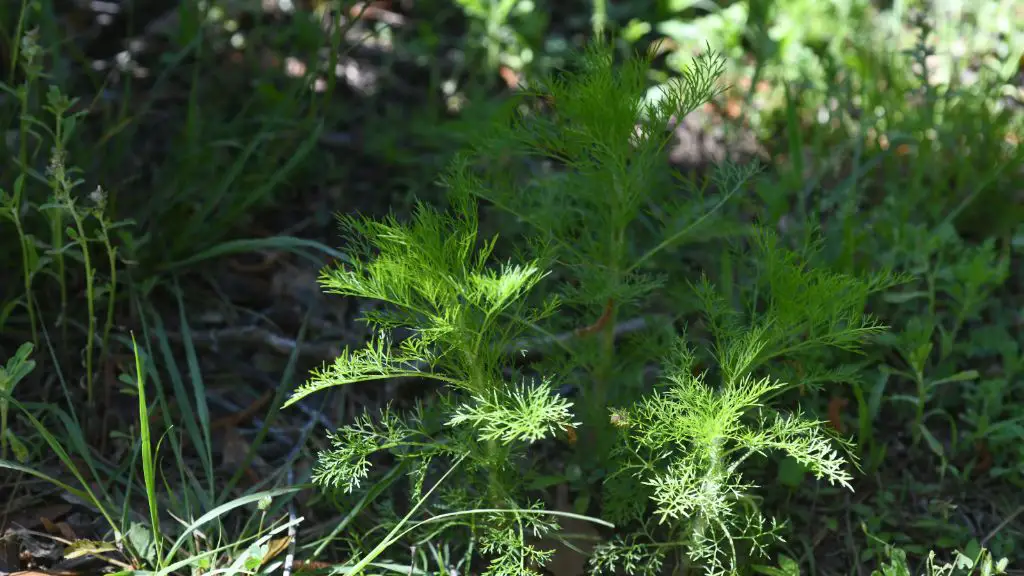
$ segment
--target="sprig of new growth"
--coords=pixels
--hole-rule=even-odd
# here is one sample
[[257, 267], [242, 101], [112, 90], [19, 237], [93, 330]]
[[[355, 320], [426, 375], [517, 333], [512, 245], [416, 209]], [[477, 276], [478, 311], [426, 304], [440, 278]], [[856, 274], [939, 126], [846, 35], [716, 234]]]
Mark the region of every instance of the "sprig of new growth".
[[[417, 376], [442, 382], [450, 388], [433, 410], [441, 412], [442, 429], [426, 422], [425, 407], [403, 417], [387, 408], [377, 417], [366, 414], [331, 435], [332, 448], [321, 454], [313, 480], [322, 485], [354, 492], [371, 472], [371, 455], [386, 450], [400, 461], [412, 463], [413, 497], [419, 497], [431, 463], [443, 459], [462, 464], [459, 505], [507, 510], [514, 519], [521, 476], [508, 474], [523, 446], [573, 426], [570, 401], [556, 395], [546, 379], [514, 384], [503, 378], [507, 347], [520, 336], [525, 325], [539, 321], [554, 312], [558, 300], [548, 299], [540, 307], [528, 307], [523, 298], [545, 275], [536, 262], [491, 264], [496, 239], [478, 241], [476, 205], [462, 194], [451, 212], [442, 212], [419, 203], [409, 224], [390, 217], [380, 220], [348, 216], [339, 218], [348, 240], [348, 261], [323, 271], [319, 280], [327, 292], [382, 301], [389, 306], [364, 318], [377, 332], [362, 350], [344, 350], [334, 361], [313, 372], [309, 381], [293, 393], [288, 405], [325, 388], [359, 382]], [[527, 574], [529, 564], [545, 561], [547, 555], [529, 546], [523, 538], [512, 538], [508, 522], [478, 524], [473, 530], [496, 545], [484, 547], [493, 557], [491, 574], [505, 574], [507, 566], [519, 566]], [[400, 329], [408, 334], [395, 345], [392, 334]], [[452, 520], [452, 528], [466, 525]]]
[[751, 272], [755, 279], [741, 296], [747, 309], [737, 310], [704, 278], [694, 287], [712, 336], [717, 361], [727, 381], [739, 378], [769, 364], [777, 371], [790, 371], [776, 365], [776, 360], [798, 360], [802, 368], [790, 375], [800, 380], [796, 385], [814, 388], [825, 382], [848, 382], [857, 377], [853, 370], [822, 353], [838, 350], [856, 353], [867, 339], [888, 329], [876, 319], [863, 311], [869, 296], [907, 281], [907, 276], [881, 271], [866, 277], [856, 277], [813, 266], [809, 263], [821, 248], [820, 242], [813, 241], [802, 248], [802, 254], [786, 249], [772, 232], [762, 230], [752, 236]]
[[[415, 375], [439, 380], [471, 394], [486, 395], [493, 391], [495, 379], [503, 362], [503, 347], [521, 333], [521, 323], [507, 322], [503, 314], [535, 322], [553, 312], [558, 301], [549, 299], [541, 309], [528, 309], [521, 300], [545, 275], [533, 261], [525, 264], [506, 263], [498, 269], [491, 268], [489, 259], [494, 248], [495, 238], [478, 245], [475, 206], [463, 201], [452, 215], [419, 204], [410, 225], [389, 217], [380, 221], [350, 216], [338, 217], [347, 237], [350, 262], [321, 272], [320, 281], [326, 292], [377, 300], [392, 305], [386, 310], [367, 314], [364, 320], [382, 332], [360, 351], [346, 351], [332, 363], [314, 373], [310, 381], [296, 391], [288, 404], [330, 386]], [[412, 332], [395, 347], [385, 331], [407, 329]]]
[[866, 280], [809, 267], [798, 255], [783, 249], [768, 232], [758, 236], [754, 260], [764, 272], [761, 294], [751, 295], [751, 318], [732, 309], [706, 279], [696, 286], [713, 343], [710, 350], [718, 370], [700, 369], [694, 349], [682, 338], [665, 368], [663, 385], [628, 411], [618, 414], [618, 424], [625, 430], [623, 452], [626, 463], [621, 473], [631, 473], [648, 489], [658, 523], [681, 526], [690, 559], [703, 565], [709, 573], [730, 573], [736, 569], [737, 539], [751, 539], [756, 550], [774, 530], [748, 500], [748, 493], [757, 486], [743, 480], [739, 466], [750, 457], [776, 451], [789, 455], [817, 477], [850, 489], [852, 477], [845, 468], [846, 460], [834, 447], [835, 438], [819, 423], [797, 414], [782, 414], [767, 407], [765, 401], [781, 391], [800, 384], [763, 373], [774, 358], [798, 358], [827, 349], [856, 350], [867, 337], [886, 328], [863, 312], [867, 295], [900, 280], [882, 273]]

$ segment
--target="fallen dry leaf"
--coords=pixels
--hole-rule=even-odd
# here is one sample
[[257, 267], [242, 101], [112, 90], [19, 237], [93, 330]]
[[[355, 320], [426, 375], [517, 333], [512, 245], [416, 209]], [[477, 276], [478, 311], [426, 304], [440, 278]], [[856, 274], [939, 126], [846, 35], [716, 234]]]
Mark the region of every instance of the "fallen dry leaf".
[[40, 516], [39, 520], [45, 532], [52, 535], [58, 534], [59, 532], [55, 522], [44, 516]]
[[296, 561], [294, 568], [296, 573], [303, 572], [311, 572], [325, 570], [333, 567], [334, 565], [326, 562], [316, 561]]
[[291, 542], [291, 536], [287, 536], [271, 540], [268, 544], [268, 550], [263, 559], [261, 566], [266, 565], [271, 560], [286, 550]]
[[63, 538], [74, 541], [74, 540], [78, 540], [78, 537], [70, 525], [66, 522], [59, 522], [56, 524], [56, 528]]

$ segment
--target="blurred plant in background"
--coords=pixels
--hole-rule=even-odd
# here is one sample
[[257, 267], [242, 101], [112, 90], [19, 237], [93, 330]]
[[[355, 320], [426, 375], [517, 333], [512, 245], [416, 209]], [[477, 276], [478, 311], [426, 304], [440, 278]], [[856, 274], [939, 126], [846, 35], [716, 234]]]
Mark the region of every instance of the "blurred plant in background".
[[494, 71], [500, 66], [506, 66], [514, 71], [521, 71], [535, 60], [537, 51], [542, 45], [549, 18], [543, 10], [539, 9], [535, 0], [455, 0], [470, 20], [470, 36], [484, 52], [486, 66]]
[[728, 58], [728, 78], [743, 90], [732, 97], [745, 100], [744, 117], [756, 126], [763, 125], [759, 113], [785, 107], [783, 83], [794, 83], [794, 93], [812, 98], [829, 90], [830, 70], [841, 69], [850, 74], [867, 74], [871, 59], [914, 47], [919, 26], [912, 14], [925, 14], [935, 31], [933, 51], [928, 63], [935, 80], [947, 83], [956, 73], [971, 78], [979, 68], [995, 68], [1005, 84], [999, 89], [1011, 92], [1010, 80], [1024, 54], [1024, 27], [1013, 25], [1024, 20], [1020, 3], [1009, 0], [978, 2], [955, 0], [941, 2], [897, 1], [883, 6], [871, 0], [746, 0], [719, 3], [713, 0], [659, 0], [655, 18], [651, 19], [649, 7], [644, 3], [627, 4], [621, 11], [631, 18], [622, 29], [626, 41], [662, 42], [661, 48], [667, 55], [668, 73], [679, 70], [692, 57], [707, 46]]

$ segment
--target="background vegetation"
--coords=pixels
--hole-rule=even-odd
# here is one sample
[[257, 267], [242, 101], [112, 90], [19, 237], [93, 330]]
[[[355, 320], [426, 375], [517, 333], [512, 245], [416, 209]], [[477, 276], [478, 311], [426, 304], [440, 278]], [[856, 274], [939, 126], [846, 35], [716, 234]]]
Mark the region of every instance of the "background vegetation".
[[0, 4], [0, 470], [0, 571], [160, 573], [633, 574], [909, 574], [1013, 572], [1024, 553], [1024, 266], [1024, 152], [1024, 5], [1014, 0], [803, 0], [554, 2], [541, 0], [233, 1], [74, 2], [23, 0]]

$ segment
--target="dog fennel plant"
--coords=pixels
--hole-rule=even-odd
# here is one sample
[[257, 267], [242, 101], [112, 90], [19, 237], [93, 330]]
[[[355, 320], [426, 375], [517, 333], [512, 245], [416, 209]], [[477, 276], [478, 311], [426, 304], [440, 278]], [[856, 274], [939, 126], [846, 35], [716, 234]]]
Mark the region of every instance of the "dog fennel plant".
[[[657, 260], [685, 245], [734, 234], [743, 229], [726, 219], [721, 210], [759, 169], [755, 162], [744, 166], [723, 162], [702, 185], [670, 169], [663, 152], [674, 136], [671, 126], [724, 91], [717, 83], [725, 61], [710, 52], [697, 57], [685, 73], [648, 94], [650, 57], [634, 56], [617, 65], [612, 50], [603, 42], [594, 42], [582, 52], [575, 66], [535, 81], [485, 130], [478, 130], [457, 165], [459, 177], [468, 183], [454, 190], [470, 192], [526, 226], [523, 243], [534, 247], [534, 256], [552, 268], [564, 311], [557, 320], [574, 324], [550, 324], [543, 328], [551, 334], [575, 329], [582, 337], [570, 341], [556, 340], [564, 349], [547, 355], [564, 380], [573, 372], [567, 365], [586, 374], [581, 382], [581, 414], [588, 445], [597, 442], [600, 454], [607, 454], [615, 435], [608, 423], [608, 406], [633, 400], [640, 392], [645, 365], [661, 355], [648, 339], [636, 347], [641, 353], [627, 355], [616, 338], [619, 322], [647, 312], [646, 306], [663, 282]], [[601, 457], [583, 467], [601, 467]]]
[[[438, 490], [439, 500], [427, 527], [435, 534], [440, 532], [438, 511], [453, 510], [447, 517], [452, 529], [465, 530], [492, 559], [487, 574], [527, 574], [551, 554], [529, 545], [526, 540], [555, 528], [534, 502], [524, 502], [518, 468], [527, 445], [573, 425], [570, 402], [556, 395], [546, 380], [512, 383], [502, 374], [507, 362], [507, 349], [526, 326], [553, 314], [558, 302], [553, 297], [537, 308], [525, 305], [523, 296], [546, 275], [534, 262], [491, 266], [490, 259], [496, 239], [478, 242], [477, 206], [465, 195], [446, 213], [419, 203], [409, 224], [390, 217], [378, 221], [349, 215], [338, 217], [347, 236], [349, 261], [325, 270], [319, 279], [326, 292], [377, 300], [389, 305], [387, 309], [366, 313], [365, 320], [379, 333], [361, 350], [347, 351], [318, 371], [290, 397], [289, 404], [325, 388], [357, 382], [413, 377], [442, 382], [448, 389], [439, 402], [442, 417], [421, 406], [403, 418], [389, 407], [377, 416], [367, 414], [331, 435], [333, 448], [320, 455], [313, 481], [323, 486], [355, 491], [369, 474], [372, 454], [386, 451], [412, 471], [413, 499], [421, 499], [414, 510], [426, 502], [423, 487], [435, 462], [457, 467], [458, 484]], [[408, 334], [396, 344], [390, 333], [401, 330]]]
[[[685, 550], [689, 563], [710, 573], [734, 572], [740, 555], [762, 547], [777, 530], [761, 516], [740, 472], [743, 462], [774, 449], [791, 456], [821, 478], [849, 487], [850, 476], [820, 423], [771, 410], [765, 403], [790, 388], [852, 379], [856, 376], [830, 352], [856, 351], [864, 339], [884, 328], [862, 312], [867, 296], [895, 281], [886, 274], [862, 279], [811, 268], [803, 257], [780, 246], [772, 234], [729, 224], [721, 210], [757, 170], [724, 163], [701, 188], [680, 177], [686, 195], [668, 187], [662, 151], [670, 137], [665, 127], [713, 97], [721, 63], [711, 55], [698, 58], [689, 72], [652, 102], [643, 98], [648, 60], [636, 57], [616, 68], [606, 47], [597, 43], [584, 52], [579, 71], [545, 79], [538, 91], [551, 108], [543, 113], [525, 112], [520, 102], [453, 164], [445, 179], [454, 211], [445, 214], [419, 204], [410, 223], [340, 217], [349, 237], [351, 261], [322, 273], [326, 291], [379, 300], [391, 305], [365, 317], [380, 333], [364, 349], [346, 352], [314, 375], [289, 402], [332, 385], [413, 376], [436, 380], [448, 385], [435, 413], [420, 407], [404, 418], [387, 409], [379, 416], [366, 415], [332, 435], [333, 449], [321, 455], [314, 480], [353, 492], [369, 474], [371, 454], [386, 450], [412, 471], [414, 498], [420, 498], [434, 462], [461, 467], [462, 483], [439, 490], [430, 526], [438, 535], [441, 519], [453, 530], [466, 530], [492, 560], [487, 574], [527, 574], [550, 556], [526, 540], [555, 528], [534, 502], [525, 501], [521, 471], [527, 445], [574, 424], [569, 402], [553, 393], [552, 378], [566, 379], [581, 367], [593, 389], [584, 389], [586, 425], [608, 430], [588, 456], [607, 469], [602, 505], [604, 514], [634, 532], [597, 548], [590, 561], [593, 572], [661, 573], [667, 552]], [[620, 390], [649, 361], [664, 361], [660, 347], [649, 347], [626, 362], [613, 328], [624, 313], [639, 311], [659, 286], [657, 257], [679, 245], [740, 232], [753, 238], [754, 252], [746, 260], [756, 281], [725, 298], [704, 279], [693, 291], [712, 343], [707, 349], [716, 369], [697, 369], [696, 353], [685, 338], [673, 337], [661, 384], [645, 396], [640, 386]], [[564, 316], [602, 318], [565, 346], [564, 355], [551, 355], [563, 368], [536, 382], [513, 385], [504, 374], [516, 373], [506, 352], [526, 328], [545, 331]], [[530, 227], [523, 240], [535, 250], [526, 264], [489, 267], [496, 240], [479, 243], [475, 198], [483, 198]], [[531, 306], [527, 295], [546, 278], [549, 267], [558, 269], [562, 294]], [[507, 159], [517, 157], [553, 161], [561, 166], [526, 179]], [[802, 374], [786, 373], [784, 361], [801, 363]], [[409, 334], [395, 345], [388, 334], [398, 329]], [[576, 314], [552, 314], [561, 302]], [[480, 168], [487, 157], [506, 160]], [[747, 311], [734, 310], [732, 300], [740, 300]]]
[[[852, 368], [836, 362], [835, 352], [858, 352], [865, 339], [887, 328], [863, 312], [867, 297], [905, 279], [883, 272], [862, 279], [809, 266], [806, 261], [820, 245], [812, 244], [806, 257], [784, 248], [773, 234], [764, 230], [754, 236], [751, 269], [756, 279], [741, 298], [749, 305], [746, 313], [734, 309], [705, 277], [694, 287], [710, 339], [708, 350], [716, 370], [699, 368], [696, 350], [682, 337], [664, 367], [662, 382], [655, 391], [628, 409], [617, 410], [614, 417], [623, 441], [617, 452], [622, 466], [617, 473], [650, 498], [654, 510], [636, 509], [635, 520], [669, 527], [668, 532], [686, 549], [689, 560], [711, 573], [735, 573], [740, 552], [763, 552], [779, 526], [762, 516], [749, 492], [757, 486], [743, 480], [740, 467], [749, 457], [777, 450], [791, 457], [817, 477], [850, 489], [851, 474], [844, 469], [845, 461], [832, 442], [850, 446], [827, 431], [823, 424], [796, 413], [786, 414], [768, 407], [768, 400], [793, 387], [854, 380], [858, 376]], [[629, 561], [642, 568], [633, 572], [652, 574], [651, 566], [659, 566], [666, 546], [634, 537], [601, 546], [591, 560], [595, 572], [611, 571]], [[781, 369], [785, 360], [797, 360], [803, 367], [798, 374]], [[627, 491], [612, 498], [636, 499]], [[655, 532], [647, 525], [644, 534]]]
[[[692, 563], [713, 573], [734, 571], [741, 539], [758, 548], [774, 533], [754, 507], [738, 467], [752, 455], [777, 449], [791, 456], [820, 477], [848, 487], [850, 478], [824, 429], [815, 421], [771, 411], [763, 403], [794, 386], [808, 387], [855, 378], [855, 371], [837, 362], [831, 351], [856, 351], [861, 342], [884, 327], [862, 313], [867, 296], [901, 280], [884, 273], [864, 279], [814, 269], [798, 254], [782, 248], [771, 233], [733, 223], [723, 209], [758, 171], [758, 165], [720, 164], [702, 186], [667, 169], [663, 150], [673, 136], [666, 128], [718, 95], [722, 61], [710, 53], [697, 57], [680, 78], [661, 87], [653, 98], [645, 96], [650, 59], [636, 56], [617, 66], [608, 46], [595, 42], [582, 55], [578, 67], [542, 78], [473, 142], [454, 168], [461, 184], [453, 193], [472, 193], [527, 225], [525, 239], [561, 282], [562, 307], [575, 313], [556, 317], [600, 318], [563, 345], [565, 355], [551, 354], [551, 362], [564, 368], [551, 376], [582, 383], [584, 433], [591, 429], [581, 462], [595, 478], [604, 473], [602, 507], [606, 519], [637, 527], [636, 536], [600, 547], [590, 563], [594, 571], [655, 574], [662, 570], [664, 551], [682, 547]], [[717, 371], [697, 370], [694, 353], [684, 339], [642, 337], [631, 347], [615, 340], [618, 321], [642, 312], [664, 281], [657, 272], [670, 249], [727, 236], [752, 237], [751, 271], [758, 281], [735, 295], [754, 313], [739, 314], [705, 279], [695, 290], [697, 310], [703, 312], [714, 343], [709, 349]], [[671, 360], [656, 392], [644, 396], [642, 372], [651, 361], [663, 361], [662, 350]], [[782, 361], [800, 362], [802, 374], [787, 374]], [[800, 250], [811, 255], [818, 246], [811, 242]], [[582, 368], [582, 379], [564, 367]], [[657, 534], [668, 535], [667, 541], [654, 542]], [[746, 515], [735, 511], [743, 503]]]

